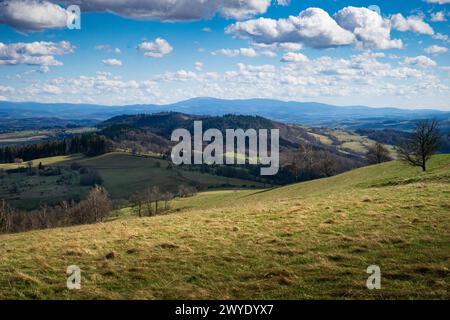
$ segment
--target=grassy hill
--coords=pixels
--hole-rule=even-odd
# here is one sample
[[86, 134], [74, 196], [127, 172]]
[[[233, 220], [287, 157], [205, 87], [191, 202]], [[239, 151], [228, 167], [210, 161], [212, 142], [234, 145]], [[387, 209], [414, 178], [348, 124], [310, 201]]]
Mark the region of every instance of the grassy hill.
[[[116, 152], [94, 157], [85, 157], [79, 154], [68, 156], [53, 157], [34, 160], [32, 165], [37, 166], [40, 162], [45, 166], [60, 166], [63, 170], [62, 175], [53, 177], [35, 176], [30, 177], [23, 173], [12, 173], [0, 179], [0, 199], [6, 199], [18, 208], [33, 209], [43, 204], [56, 204], [63, 200], [83, 198], [90, 188], [79, 186], [79, 175], [69, 169], [71, 163], [76, 162], [85, 167], [94, 168], [99, 171], [104, 180], [104, 186], [114, 200], [127, 200], [135, 192], [156, 185], [163, 190], [176, 192], [180, 184], [195, 186], [199, 189], [212, 189], [219, 188], [224, 189], [232, 187], [244, 188], [251, 187], [262, 188], [263, 184], [253, 181], [229, 178], [193, 171], [189, 171], [174, 167], [166, 169], [170, 162], [150, 157], [136, 156], [127, 153]], [[0, 164], [0, 169], [16, 169], [18, 164]], [[13, 183], [18, 185], [20, 192], [11, 194], [9, 189]], [[61, 184], [57, 183], [61, 176], [69, 177], [65, 183]]]
[[[0, 298], [55, 298], [68, 299], [95, 298], [118, 299], [216, 298], [307, 299], [329, 298], [352, 299], [450, 299], [450, 155], [440, 155], [432, 159], [429, 172], [421, 174], [420, 169], [395, 162], [363, 168], [330, 178], [269, 190], [221, 191], [206, 192], [192, 198], [177, 200], [170, 215], [147, 218], [131, 218], [126, 208], [116, 220], [101, 224], [0, 236]], [[82, 291], [68, 291], [65, 287], [67, 265], [79, 265], [82, 271]], [[382, 290], [369, 291], [366, 287], [368, 265], [380, 265], [382, 273]]]

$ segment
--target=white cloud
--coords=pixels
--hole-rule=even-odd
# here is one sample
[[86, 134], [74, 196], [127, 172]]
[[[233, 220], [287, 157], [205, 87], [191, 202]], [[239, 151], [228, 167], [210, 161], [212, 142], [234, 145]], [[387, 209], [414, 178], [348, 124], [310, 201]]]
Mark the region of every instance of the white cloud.
[[68, 17], [66, 10], [56, 4], [47, 1], [29, 0], [7, 0], [0, 2], [0, 23], [9, 25], [21, 31], [38, 31], [51, 28], [61, 28], [66, 27]]
[[[287, 43], [295, 43], [316, 48], [326, 48], [349, 45], [355, 43], [361, 48], [370, 49], [383, 49], [402, 48], [404, 43], [399, 39], [391, 39], [391, 20], [382, 17], [379, 13], [367, 8], [359, 8], [349, 6], [339, 11], [332, 17], [325, 11], [319, 8], [310, 8], [303, 11], [297, 16], [291, 16], [286, 19], [276, 19], [261, 18], [235, 23], [226, 28], [226, 33], [231, 34], [236, 38], [249, 39], [257, 43], [268, 45]], [[419, 23], [412, 18], [410, 28], [417, 27], [413, 30], [417, 30]]]
[[204, 67], [204, 63], [199, 61], [195, 63], [195, 69], [198, 71], [202, 71]]
[[260, 43], [252, 43], [252, 46], [259, 49], [264, 49], [272, 51], [298, 51], [302, 49], [304, 47], [299, 43], [285, 42], [283, 43], [274, 43], [270, 44]]
[[308, 62], [309, 60], [306, 56], [300, 53], [289, 52], [284, 55], [283, 56], [281, 61], [284, 62], [292, 62], [299, 63]]
[[104, 44], [99, 44], [101, 45], [96, 45], [95, 48], [96, 50], [103, 51], [110, 53], [121, 54], [121, 52], [120, 48], [115, 48], [110, 45]]
[[257, 52], [252, 48], [240, 48], [238, 49], [223, 49], [217, 50], [212, 52], [213, 55], [220, 55], [228, 57], [238, 57], [240, 56], [253, 58], [258, 56]]
[[436, 33], [433, 37], [434, 39], [439, 40], [446, 42], [449, 42], [450, 44], [450, 39], [448, 35], [440, 33]]
[[254, 58], [262, 56], [270, 58], [273, 58], [277, 56], [277, 54], [271, 50], [264, 48], [266, 47], [261, 47], [255, 46], [255, 48], [249, 48], [227, 49], [221, 49], [211, 52], [212, 55], [219, 56], [217, 55], [228, 57], [241, 57]]
[[[211, 18], [217, 13], [226, 18], [230, 18], [243, 19], [258, 14], [262, 14], [266, 12], [271, 3], [271, 0], [172, 0], [169, 2], [166, 0], [124, 0], [120, 1], [114, 0], [69, 0], [63, 1], [67, 4], [79, 4], [83, 9], [83, 11], [110, 12], [126, 17], [141, 19], [152, 19], [166, 21], [180, 21], [206, 19]], [[62, 2], [57, 0], [51, 0], [54, 2]]]
[[208, 33], [212, 32], [212, 29], [209, 27], [205, 27], [201, 30], [204, 32]]
[[0, 85], [0, 93], [4, 94], [5, 93], [10, 93], [14, 92], [14, 88], [10, 86], [6, 86]]
[[429, 54], [439, 54], [448, 52], [448, 48], [436, 45], [432, 45], [432, 46], [426, 48], [425, 51], [426, 52]]
[[370, 49], [383, 49], [402, 48], [403, 46], [402, 41], [398, 39], [391, 39], [390, 35], [391, 27], [389, 20], [385, 19], [376, 12], [367, 8], [359, 8], [350, 6], [342, 9], [335, 14], [334, 17], [339, 26], [353, 33], [356, 36], [359, 46]]
[[399, 31], [404, 32], [409, 31], [420, 34], [434, 35], [434, 30], [430, 25], [423, 21], [423, 17], [417, 16], [413, 16], [406, 18], [400, 13], [392, 16], [391, 18], [392, 26]]
[[161, 58], [167, 55], [173, 51], [173, 47], [170, 45], [168, 41], [162, 38], [156, 38], [154, 41], [150, 42], [143, 42], [139, 44], [138, 49], [143, 52], [145, 57]]
[[[120, 1], [114, 0], [4, 0], [0, 5], [0, 23], [7, 24], [19, 30], [28, 31], [36, 31], [53, 28], [62, 28], [66, 26], [67, 18], [67, 13], [62, 6], [79, 5], [83, 12], [107, 12], [134, 19], [169, 21], [187, 21], [205, 19], [209, 19], [218, 14], [226, 18], [242, 19], [265, 13], [271, 4], [271, 0], [171, 0], [169, 4], [166, 0], [124, 0]], [[280, 4], [286, 1], [280, 0]]]
[[438, 11], [440, 12], [432, 13], [431, 16], [431, 21], [436, 22], [440, 22], [447, 21], [445, 12], [443, 11]]
[[277, 0], [277, 4], [281, 6], [286, 6], [290, 5], [291, 1], [292, 0]]
[[314, 48], [325, 48], [339, 46], [348, 45], [354, 42], [355, 36], [350, 32], [342, 28], [331, 18], [327, 12], [319, 8], [309, 8], [299, 14], [299, 16], [290, 16], [289, 18], [276, 20], [275, 19], [261, 18], [233, 24], [226, 28], [226, 33], [242, 39], [250, 38], [255, 42], [268, 44], [289, 42], [290, 43], [301, 43]]
[[409, 57], [405, 58], [404, 62], [406, 65], [424, 67], [432, 67], [437, 66], [437, 63], [433, 60], [425, 56], [418, 56], [416, 57]]
[[446, 4], [450, 3], [450, 0], [425, 0], [425, 2], [430, 3], [445, 4]]
[[24, 43], [20, 42], [20, 43], [5, 44], [0, 42], [0, 65], [16, 65], [20, 64], [48, 66], [61, 66], [63, 63], [55, 59], [55, 56], [72, 53], [74, 49], [70, 42], [62, 41], [57, 43], [53, 42], [46, 42], [42, 41], [40, 42]]
[[116, 59], [104, 59], [106, 60], [102, 60], [103, 64], [107, 65], [108, 66], [122, 66], [122, 62], [120, 60]]
[[[336, 58], [325, 56], [313, 59], [309, 59], [307, 63], [294, 63], [253, 65], [240, 63], [236, 67], [220, 72], [209, 72], [197, 69], [189, 70], [182, 69], [174, 72], [168, 72], [152, 76], [145, 80], [126, 80], [105, 71], [93, 76], [67, 77], [36, 81], [24, 89], [16, 88], [15, 99], [61, 102], [82, 102], [112, 104], [157, 103], [169, 103], [196, 96], [212, 96], [220, 98], [244, 98], [263, 97], [287, 100], [314, 100], [331, 103], [367, 103], [374, 100], [378, 104], [388, 96], [393, 105], [398, 106], [395, 101], [404, 106], [409, 100], [412, 105], [417, 106], [423, 102], [432, 108], [437, 99], [444, 101], [450, 92], [445, 82], [434, 74], [434, 70], [421, 67], [425, 60], [416, 62], [408, 60], [411, 66], [402, 61], [400, 65], [395, 62], [389, 63], [384, 54], [366, 52], [346, 58]], [[11, 99], [12, 94], [1, 94]]]

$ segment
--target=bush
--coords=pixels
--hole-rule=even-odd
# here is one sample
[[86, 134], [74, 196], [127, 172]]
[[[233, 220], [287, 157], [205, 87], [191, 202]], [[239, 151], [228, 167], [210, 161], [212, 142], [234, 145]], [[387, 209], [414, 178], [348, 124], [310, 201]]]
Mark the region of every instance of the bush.
[[77, 162], [73, 162], [72, 164], [71, 162], [70, 168], [71, 170], [76, 171], [80, 170], [82, 167], [82, 165], [81, 164]]
[[88, 169], [86, 173], [81, 175], [80, 180], [80, 185], [85, 186], [91, 186], [102, 185], [103, 183], [103, 179], [100, 174], [98, 170], [94, 169]]

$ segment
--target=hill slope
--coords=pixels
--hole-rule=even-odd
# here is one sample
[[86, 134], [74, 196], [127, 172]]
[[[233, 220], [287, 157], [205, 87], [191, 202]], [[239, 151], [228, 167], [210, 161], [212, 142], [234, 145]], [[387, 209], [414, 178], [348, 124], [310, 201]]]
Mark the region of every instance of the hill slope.
[[[161, 190], [176, 193], [180, 185], [191, 185], [200, 190], [222, 188], [245, 188], [249, 187], [262, 188], [264, 184], [253, 181], [218, 176], [197, 171], [189, 171], [173, 166], [170, 161], [144, 156], [134, 156], [128, 153], [114, 152], [95, 157], [86, 157], [80, 154], [37, 159], [32, 162], [35, 167], [40, 163], [45, 166], [58, 166], [62, 168], [62, 175], [50, 177], [37, 175], [30, 177], [25, 173], [11, 173], [0, 179], [0, 199], [5, 199], [19, 209], [36, 209], [45, 204], [54, 205], [64, 200], [83, 199], [91, 187], [80, 187], [80, 175], [69, 168], [71, 163], [75, 162], [82, 166], [97, 169], [104, 180], [103, 184], [113, 200], [128, 200], [133, 193], [154, 186], [159, 186]], [[0, 164], [0, 170], [6, 170], [17, 169], [18, 164]], [[11, 193], [10, 189], [13, 184], [18, 186], [19, 192]], [[67, 177], [62, 184], [57, 182], [63, 177]]]
[[[175, 201], [173, 214], [151, 218], [128, 218], [102, 224], [0, 236], [0, 298], [143, 298], [154, 299], [177, 298], [287, 298], [292, 299], [343, 298], [385, 299], [450, 298], [450, 236], [450, 154], [432, 158], [429, 172], [425, 173], [397, 162], [363, 168], [331, 178], [265, 191], [227, 191], [203, 193], [193, 198]], [[79, 265], [82, 270], [82, 290], [69, 292], [65, 287], [67, 265]], [[382, 290], [366, 290], [367, 266], [380, 265], [382, 272]]]

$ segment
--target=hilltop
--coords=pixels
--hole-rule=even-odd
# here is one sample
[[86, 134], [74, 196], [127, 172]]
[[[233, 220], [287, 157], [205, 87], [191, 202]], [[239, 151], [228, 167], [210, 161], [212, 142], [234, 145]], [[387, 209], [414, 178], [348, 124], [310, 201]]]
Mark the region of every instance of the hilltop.
[[[0, 236], [0, 298], [47, 299], [51, 298], [72, 299], [90, 298], [175, 299], [187, 298], [202, 299], [331, 299], [389, 299], [450, 298], [450, 239], [447, 234], [450, 227], [450, 155], [438, 155], [431, 160], [429, 172], [425, 173], [396, 161], [359, 169], [333, 177], [269, 190], [217, 191], [202, 193], [195, 197], [175, 201], [170, 215], [136, 219], [128, 208], [116, 213], [112, 221], [99, 224]], [[82, 291], [68, 291], [65, 287], [67, 265], [80, 265], [82, 272]], [[369, 291], [365, 286], [367, 266], [380, 265], [382, 272], [382, 290]]]

